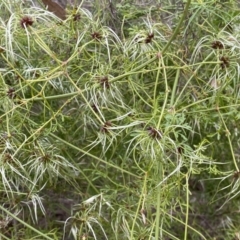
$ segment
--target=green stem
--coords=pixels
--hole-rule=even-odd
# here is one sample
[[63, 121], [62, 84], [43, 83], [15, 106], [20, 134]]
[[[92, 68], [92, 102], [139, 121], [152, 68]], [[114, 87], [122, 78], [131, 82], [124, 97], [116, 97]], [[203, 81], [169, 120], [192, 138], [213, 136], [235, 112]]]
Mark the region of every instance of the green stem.
[[186, 174], [186, 212], [185, 225], [184, 240], [187, 240], [188, 224], [189, 208], [189, 187], [188, 183], [189, 179], [188, 178], [188, 174]]
[[[187, 225], [187, 228], [198, 234], [201, 238], [201, 239], [206, 240], [207, 240], [202, 233], [198, 231], [198, 230], [194, 228], [189, 225]], [[175, 217], [171, 214], [170, 214], [167, 212], [164, 213], [170, 217], [168, 218], [170, 218], [181, 224], [184, 224], [184, 222], [182, 222], [179, 218]]]
[[161, 212], [160, 214], [161, 202], [161, 192], [160, 185], [157, 189], [158, 192], [157, 197], [157, 209], [156, 214], [157, 214], [156, 218], [155, 233], [155, 239], [159, 239], [159, 232], [160, 220], [160, 216]]
[[146, 200], [144, 200], [146, 196], [145, 197], [146, 193], [146, 183], [148, 174], [146, 171], [144, 181], [142, 189], [142, 193], [140, 198], [138, 204], [134, 220], [132, 226], [131, 232], [131, 236], [130, 239], [134, 239], [134, 238], [133, 234], [135, 233], [134, 228], [136, 224], [137, 220], [137, 218], [139, 215], [140, 209], [142, 204], [142, 209], [140, 210], [144, 210], [144, 201]]
[[[185, 92], [185, 90], [191, 81], [196, 75], [196, 74], [201, 67], [202, 65], [200, 64], [194, 72], [195, 73], [190, 76], [185, 85], [181, 91], [178, 95], [178, 96], [175, 102], [174, 106], [176, 106], [177, 103], [181, 97]], [[203, 62], [203, 64], [206, 60], [212, 56], [212, 53], [210, 53], [205, 59]]]
[[26, 223], [16, 216], [10, 212], [0, 205], [0, 209], [9, 215], [14, 219], [16, 220], [27, 227], [28, 228], [35, 232], [41, 236], [46, 239], [53, 240], [53, 239], [47, 236], [30, 225]]
[[[181, 19], [180, 19], [179, 23], [174, 32], [172, 36], [168, 42], [163, 49], [161, 54], [165, 53], [174, 39], [176, 38], [177, 34], [178, 34], [183, 22], [187, 15], [189, 6], [190, 6], [191, 0], [188, 0]], [[155, 230], [155, 239], [159, 239], [159, 234], [160, 220], [160, 216], [161, 198], [161, 190], [159, 185], [158, 189], [157, 202], [157, 212]], [[168, 87], [167, 80], [166, 71], [163, 67], [164, 71], [165, 85], [166, 90], [166, 94], [165, 101], [163, 107], [161, 111], [161, 114], [159, 118], [158, 124], [158, 128], [159, 128], [164, 111], [166, 105], [168, 93]], [[134, 69], [134, 71], [138, 71], [138, 70], [143, 68], [147, 65], [149, 64], [148, 62]], [[153, 62], [157, 57], [156, 55], [155, 58], [151, 59], [151, 62], [149, 63]], [[162, 63], [164, 64], [163, 60]]]
[[169, 92], [167, 77], [166, 69], [165, 68], [164, 61], [162, 58], [163, 71], [165, 83], [165, 97], [163, 105], [161, 111], [160, 116], [158, 122], [157, 129], [160, 129], [161, 120], [162, 120], [166, 106], [167, 104]]
[[231, 135], [226, 125], [221, 113], [220, 113], [219, 109], [217, 109], [222, 122], [225, 128], [226, 134], [229, 144], [231, 152], [231, 153], [235, 167], [237, 172], [239, 172], [238, 164], [237, 163], [234, 152], [232, 145], [231, 138], [230, 140], [230, 135]]
[[156, 113], [158, 109], [158, 101], [156, 100], [157, 96], [156, 98], [157, 94], [157, 88], [159, 81], [161, 66], [161, 62], [162, 62], [160, 58], [159, 61], [159, 62], [157, 74], [155, 83], [154, 92], [153, 102], [156, 106], [155, 105], [154, 109]]
[[178, 68], [177, 70], [175, 79], [172, 91], [171, 97], [170, 106], [173, 106], [174, 101], [176, 94], [176, 90], [179, 78], [180, 73], [180, 69]]
[[98, 161], [103, 163], [118, 170], [122, 172], [124, 172], [134, 177], [139, 178], [139, 176], [119, 167], [115, 164], [113, 164], [109, 162], [105, 161], [102, 159], [96, 156], [91, 154], [91, 153], [85, 151], [64, 140], [52, 133], [49, 134], [49, 135], [65, 144], [74, 149], [80, 151], [78, 152], [82, 152], [83, 154], [88, 156], [92, 158], [93, 159], [99, 160]]

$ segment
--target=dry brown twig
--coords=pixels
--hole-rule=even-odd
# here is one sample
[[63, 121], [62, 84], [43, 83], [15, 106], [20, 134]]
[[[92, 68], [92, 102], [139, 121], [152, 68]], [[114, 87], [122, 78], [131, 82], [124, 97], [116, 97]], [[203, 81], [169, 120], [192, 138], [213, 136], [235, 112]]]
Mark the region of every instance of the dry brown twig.
[[67, 19], [66, 18], [66, 10], [57, 3], [51, 0], [42, 0], [42, 1], [49, 11], [53, 12], [56, 16], [63, 20]]

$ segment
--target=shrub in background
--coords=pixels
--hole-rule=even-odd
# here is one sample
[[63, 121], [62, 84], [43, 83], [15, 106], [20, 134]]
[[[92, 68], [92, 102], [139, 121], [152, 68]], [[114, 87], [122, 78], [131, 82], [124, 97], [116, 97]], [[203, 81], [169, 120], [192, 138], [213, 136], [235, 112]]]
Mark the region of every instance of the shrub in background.
[[[93, 13], [82, 7], [67, 9], [68, 19], [63, 21], [44, 9], [27, 8], [21, 3], [4, 0], [0, 3], [3, 14], [0, 31], [1, 36], [0, 77], [1, 91], [0, 118], [1, 156], [0, 160], [1, 184], [1, 236], [10, 239], [175, 239], [226, 239], [239, 238], [237, 197], [239, 189], [238, 147], [239, 99], [239, 75], [238, 10], [231, 0], [227, 4], [212, 2], [205, 3], [195, 2], [156, 5], [147, 10], [114, 1], [115, 17], [110, 25], [109, 19], [102, 18], [98, 8]], [[97, 1], [100, 6], [108, 6], [106, 1]]]

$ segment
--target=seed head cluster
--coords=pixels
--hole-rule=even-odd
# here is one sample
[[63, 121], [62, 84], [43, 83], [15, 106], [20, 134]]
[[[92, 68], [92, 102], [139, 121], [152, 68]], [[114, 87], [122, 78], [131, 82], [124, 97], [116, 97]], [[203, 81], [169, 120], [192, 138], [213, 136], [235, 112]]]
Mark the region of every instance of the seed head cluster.
[[28, 16], [24, 16], [20, 21], [20, 24], [22, 28], [26, 28], [30, 26], [32, 26], [33, 22], [34, 22], [32, 18]]

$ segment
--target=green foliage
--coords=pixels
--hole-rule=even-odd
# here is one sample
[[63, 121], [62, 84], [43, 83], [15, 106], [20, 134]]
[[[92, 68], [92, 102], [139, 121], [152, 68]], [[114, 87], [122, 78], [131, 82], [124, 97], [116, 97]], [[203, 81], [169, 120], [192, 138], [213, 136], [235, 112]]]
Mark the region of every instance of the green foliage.
[[[0, 195], [1, 199], [0, 226], [3, 239], [180, 239], [240, 239], [238, 208], [239, 180], [239, 90], [239, 12], [235, 1], [179, 1], [175, 3], [166, 1], [142, 8], [137, 3], [112, 1], [110, 6], [107, 1], [97, 1], [93, 14], [81, 4], [78, 8], [67, 7], [68, 19], [61, 22], [54, 14], [40, 8], [28, 8], [18, 1], [3, 0], [0, 4], [1, 13], [0, 44], [0, 141], [1, 145], [0, 160]], [[100, 9], [109, 9], [111, 14], [102, 16]]]

